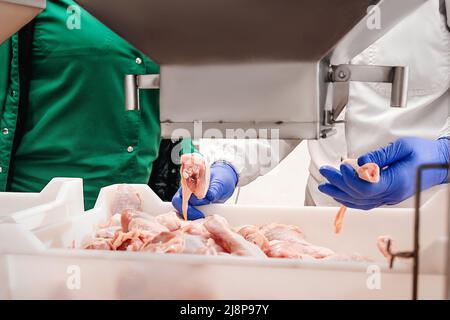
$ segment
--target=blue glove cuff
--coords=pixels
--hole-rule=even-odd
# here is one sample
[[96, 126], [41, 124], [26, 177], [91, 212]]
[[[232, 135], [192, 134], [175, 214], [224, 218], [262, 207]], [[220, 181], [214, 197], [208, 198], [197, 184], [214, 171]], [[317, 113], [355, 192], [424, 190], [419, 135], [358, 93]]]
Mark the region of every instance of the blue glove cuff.
[[234, 187], [236, 187], [238, 183], [239, 179], [239, 177], [236, 170], [232, 164], [224, 160], [217, 160], [219, 161], [215, 161], [211, 166], [211, 168], [216, 167], [221, 167], [227, 170], [231, 170], [233, 172], [234, 176], [234, 180], [235, 182]]

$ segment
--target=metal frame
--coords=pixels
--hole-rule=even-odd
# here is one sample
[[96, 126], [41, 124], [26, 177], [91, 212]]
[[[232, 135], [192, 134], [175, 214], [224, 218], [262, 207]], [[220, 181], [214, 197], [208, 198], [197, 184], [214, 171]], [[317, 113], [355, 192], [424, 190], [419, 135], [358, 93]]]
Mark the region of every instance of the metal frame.
[[[391, 102], [391, 107], [398, 107], [402, 108], [406, 107], [407, 101], [408, 79], [409, 69], [405, 66], [383, 66], [342, 64], [328, 66], [328, 73], [324, 82], [328, 82], [333, 84], [333, 99], [331, 111], [324, 109], [324, 113], [323, 127], [320, 131], [320, 137], [325, 138], [331, 135], [335, 132], [331, 126], [340, 121], [336, 120], [348, 102], [349, 94], [349, 81], [374, 82], [392, 83]], [[144, 89], [160, 89], [160, 74], [148, 74], [146, 75], [125, 75], [125, 110], [140, 110], [139, 95], [139, 90]], [[253, 123], [248, 123], [246, 128], [251, 128], [259, 125], [265, 128], [274, 128], [278, 129], [282, 124], [285, 128], [284, 133], [285, 136], [287, 130], [291, 130], [293, 136], [297, 135], [299, 130], [295, 130], [295, 124], [289, 129], [289, 123], [284, 122], [276, 124], [260, 122], [259, 124]], [[246, 125], [240, 122], [239, 127], [229, 123], [210, 122], [206, 126], [217, 128], [230, 129], [234, 127], [241, 128]], [[176, 126], [168, 122], [162, 122], [163, 131], [173, 131], [182, 124], [182, 128], [190, 128], [191, 124], [178, 122]], [[319, 103], [320, 106], [325, 106], [325, 92], [319, 95], [323, 98]], [[309, 137], [305, 132], [304, 137]], [[322, 90], [326, 91], [323, 87]]]
[[[419, 281], [420, 267], [419, 263], [420, 245], [420, 216], [421, 194], [422, 175], [423, 171], [431, 169], [446, 169], [450, 170], [450, 164], [433, 163], [431, 164], [425, 164], [418, 167], [417, 171], [415, 187], [415, 199], [414, 222], [413, 232], [414, 242], [413, 249], [412, 251], [408, 251], [393, 253], [391, 250], [391, 243], [390, 239], [387, 245], [387, 250], [391, 257], [390, 262], [390, 267], [392, 270], [395, 258], [413, 258], [412, 291], [412, 300], [418, 300]], [[450, 220], [450, 200], [448, 204], [449, 205], [447, 219], [447, 248], [446, 255], [447, 253], [446, 269], [445, 299], [450, 300]]]

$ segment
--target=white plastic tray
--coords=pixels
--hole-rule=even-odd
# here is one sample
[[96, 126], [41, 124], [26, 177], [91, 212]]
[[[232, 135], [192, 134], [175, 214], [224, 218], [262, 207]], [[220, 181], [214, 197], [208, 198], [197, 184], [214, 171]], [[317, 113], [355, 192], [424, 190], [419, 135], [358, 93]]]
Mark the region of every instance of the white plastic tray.
[[0, 192], [0, 223], [10, 222], [23, 224], [29, 229], [33, 229], [57, 222], [67, 220], [68, 217], [82, 214], [84, 211], [82, 179], [76, 178], [53, 178], [40, 193], [26, 193]]
[[[198, 298], [211, 299], [409, 299], [411, 295], [411, 263], [398, 261], [392, 271], [387, 268], [387, 263], [375, 247], [376, 240], [379, 235], [390, 234], [396, 239], [398, 250], [408, 250], [412, 248], [413, 209], [376, 209], [368, 213], [355, 210], [348, 210], [342, 235], [334, 235], [332, 224], [337, 208], [314, 207], [265, 207], [230, 205], [212, 205], [203, 209], [206, 214], [216, 213], [226, 217], [232, 225], [255, 224], [275, 222], [299, 225], [312, 243], [328, 247], [342, 253], [358, 252], [373, 259], [373, 263], [327, 262], [313, 262], [279, 259], [257, 259], [240, 257], [179, 255], [65, 249], [74, 245], [79, 246], [92, 232], [95, 225], [106, 217], [110, 209], [108, 205], [115, 189], [115, 185], [102, 189], [95, 207], [82, 216], [72, 217], [64, 222], [46, 226], [31, 232], [23, 225], [6, 224], [0, 225], [0, 282], [6, 285], [0, 287], [0, 298], [29, 299], [45, 298], [56, 299], [66, 298], [85, 299], [194, 299]], [[440, 187], [433, 190], [436, 195], [422, 206], [421, 255], [420, 298], [442, 298], [444, 287], [443, 262], [447, 191]], [[154, 214], [164, 213], [171, 209], [170, 203], [162, 202], [146, 185], [134, 185], [143, 200], [144, 211]]]

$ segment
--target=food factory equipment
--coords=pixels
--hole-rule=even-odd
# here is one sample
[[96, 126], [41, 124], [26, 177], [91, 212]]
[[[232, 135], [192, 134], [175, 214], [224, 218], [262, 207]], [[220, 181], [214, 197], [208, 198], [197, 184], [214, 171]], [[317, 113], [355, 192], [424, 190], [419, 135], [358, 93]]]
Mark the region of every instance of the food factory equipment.
[[[348, 65], [350, 60], [379, 38], [404, 17], [422, 4], [425, 0], [353, 0], [343, 1], [321, 0], [192, 0], [188, 3], [180, 0], [130, 0], [125, 7], [121, 0], [79, 0], [80, 4], [109, 27], [158, 63], [161, 67], [160, 75], [128, 75], [125, 80], [126, 110], [139, 109], [139, 90], [160, 88], [160, 115], [162, 135], [169, 138], [176, 129], [176, 135], [195, 137], [210, 128], [219, 130], [225, 138], [227, 129], [255, 129], [258, 133], [277, 128], [279, 138], [316, 139], [333, 134], [333, 125], [348, 100], [349, 81], [392, 82], [391, 107], [405, 107], [406, 101], [408, 66], [376, 66]], [[203, 132], [194, 132], [194, 123], [202, 122]], [[372, 25], [379, 18], [379, 26]]]
[[42, 11], [46, 6], [46, 0], [0, 0], [0, 43], [1, 43], [8, 38], [23, 26], [30, 21]]
[[[349, 0], [341, 2], [330, 0], [191, 0], [188, 4], [180, 0], [128, 0], [125, 7], [120, 0], [81, 0], [76, 1], [109, 27], [156, 61], [162, 67], [159, 75], [125, 75], [126, 110], [139, 109], [139, 89], [160, 89], [160, 117], [163, 137], [170, 137], [174, 131], [185, 136], [194, 133], [194, 124], [202, 120], [203, 130], [214, 128], [225, 134], [227, 129], [278, 129], [279, 138], [312, 139], [324, 138], [333, 133], [333, 126], [348, 100], [349, 81], [392, 82], [391, 107], [405, 107], [407, 100], [408, 66], [370, 66], [349, 64], [351, 59], [379, 38], [405, 16], [426, 0]], [[267, 279], [260, 297], [271, 298], [283, 293], [288, 297], [351, 297], [342, 294], [351, 292], [361, 298], [409, 298], [410, 265], [400, 265], [390, 272], [386, 265], [380, 263], [386, 283], [380, 291], [365, 288], [368, 265], [334, 264], [319, 265], [297, 261], [273, 261], [263, 262], [235, 259], [228, 261], [218, 258], [170, 256], [163, 257], [120, 255], [120, 262], [102, 279], [98, 273], [116, 253], [68, 251], [76, 237], [86, 236], [93, 222], [80, 217], [71, 217], [66, 221], [53, 221], [52, 227], [47, 220], [49, 207], [46, 203], [37, 214], [16, 214], [15, 218], [30, 219], [28, 227], [44, 221], [40, 230], [31, 234], [24, 223], [7, 226], [11, 219], [0, 221], [4, 239], [17, 239], [17, 248], [0, 247], [0, 279], [9, 285], [0, 291], [1, 298], [36, 297], [92, 297], [89, 284], [80, 291], [69, 291], [62, 284], [66, 283], [68, 262], [81, 265], [94, 284], [101, 283], [103, 297], [120, 298], [138, 288], [144, 297], [152, 288], [163, 289], [167, 284], [154, 285], [159, 278], [169, 281], [160, 270], [172, 270], [170, 276], [191, 272], [182, 294], [200, 287], [207, 288], [201, 294], [221, 298], [235, 295], [233, 284], [219, 281], [215, 276], [220, 271], [225, 277], [234, 272], [250, 286], [259, 284], [261, 278]], [[442, 203], [449, 199], [440, 191], [434, 201], [419, 206], [421, 198], [417, 198], [414, 242], [410, 232], [412, 210], [396, 208], [395, 220], [391, 210], [381, 208], [368, 218], [350, 210], [347, 237], [336, 238], [322, 230], [335, 214], [335, 208], [283, 208], [276, 212], [271, 208], [241, 208], [234, 206], [210, 206], [207, 213], [221, 213], [235, 223], [260, 223], [273, 221], [275, 217], [303, 225], [311, 238], [335, 245], [337, 249], [353, 250], [370, 248], [368, 254], [375, 255], [373, 240], [382, 232], [389, 232], [396, 237], [402, 250], [413, 248], [415, 286], [417, 294], [419, 238], [424, 255], [435, 257], [440, 236], [449, 234], [439, 222], [443, 219]], [[0, 43], [37, 15], [45, 6], [45, 0], [0, 0]], [[431, 259], [421, 259], [422, 297], [441, 297], [434, 289], [445, 280], [447, 298], [450, 277], [443, 279], [444, 272], [433, 269], [442, 265]], [[107, 213], [106, 203], [111, 191], [110, 187], [104, 190], [95, 209], [86, 218], [94, 220]], [[169, 208], [170, 204], [157, 202], [156, 196], [140, 186], [150, 203], [148, 210]], [[369, 220], [372, 229], [364, 232], [364, 240], [355, 243], [354, 239], [361, 236], [359, 225], [366, 225]], [[293, 289], [293, 281], [303, 284], [310, 282], [301, 293]], [[31, 278], [43, 283], [32, 287], [39, 289], [30, 291]], [[251, 297], [252, 289], [240, 292], [242, 298]], [[313, 292], [317, 278], [324, 287]], [[371, 23], [378, 17], [380, 21], [380, 29]], [[30, 262], [41, 267], [29, 271]], [[420, 207], [423, 213], [419, 230]], [[175, 277], [172, 281], [178, 285], [180, 279]], [[135, 279], [129, 273], [138, 275]]]

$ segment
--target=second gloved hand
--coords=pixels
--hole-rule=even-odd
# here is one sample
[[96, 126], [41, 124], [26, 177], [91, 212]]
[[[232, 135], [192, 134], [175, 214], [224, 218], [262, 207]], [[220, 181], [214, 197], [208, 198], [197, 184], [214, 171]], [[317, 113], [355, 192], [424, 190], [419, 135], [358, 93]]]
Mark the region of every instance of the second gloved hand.
[[[361, 166], [367, 163], [376, 163], [381, 169], [379, 183], [374, 184], [361, 180], [354, 169], [348, 164], [341, 164], [340, 170], [327, 166], [321, 167], [320, 172], [329, 181], [318, 186], [320, 191], [330, 196], [347, 207], [367, 210], [384, 205], [394, 205], [414, 195], [415, 189], [415, 182], [417, 169], [421, 164], [436, 163], [449, 164], [449, 139], [430, 140], [413, 137], [399, 139], [385, 147], [366, 154], [358, 158], [358, 165]], [[422, 172], [423, 180], [420, 190], [423, 190], [448, 181], [448, 170], [442, 169], [429, 169]]]
[[[204, 217], [203, 213], [195, 207], [213, 203], [223, 203], [232, 196], [238, 182], [238, 175], [232, 166], [225, 162], [215, 162], [210, 169], [210, 181], [208, 190], [205, 197], [203, 199], [199, 199], [194, 195], [191, 196], [189, 200], [188, 213], [188, 219], [191, 220], [199, 219]], [[172, 204], [180, 213], [182, 210], [182, 192], [180, 187], [172, 200]]]

